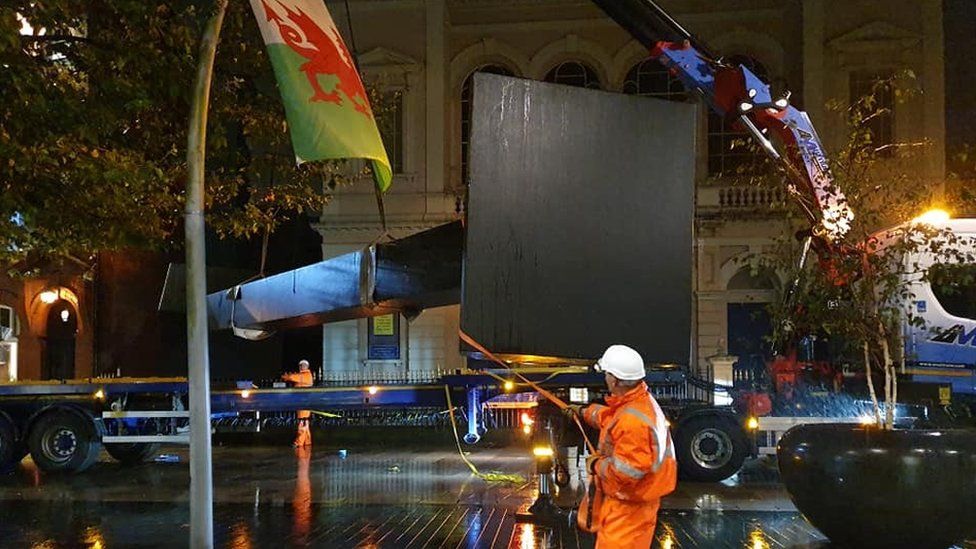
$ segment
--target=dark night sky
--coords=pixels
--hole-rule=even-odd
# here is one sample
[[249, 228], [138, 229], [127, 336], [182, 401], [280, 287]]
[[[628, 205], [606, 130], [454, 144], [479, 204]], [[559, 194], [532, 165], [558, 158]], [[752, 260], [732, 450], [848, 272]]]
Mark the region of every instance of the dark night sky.
[[976, 5], [976, 0], [944, 0], [946, 95], [946, 128], [947, 148], [950, 152], [963, 144], [976, 144], [976, 65]]

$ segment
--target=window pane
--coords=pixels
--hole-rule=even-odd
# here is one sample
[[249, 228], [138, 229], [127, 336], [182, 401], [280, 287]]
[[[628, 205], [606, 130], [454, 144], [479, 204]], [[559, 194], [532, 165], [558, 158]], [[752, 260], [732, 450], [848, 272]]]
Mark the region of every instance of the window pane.
[[504, 67], [496, 65], [487, 65], [474, 70], [464, 81], [461, 88], [460, 109], [461, 118], [460, 122], [461, 154], [461, 183], [466, 186], [469, 182], [468, 171], [468, 151], [470, 143], [470, 139], [473, 91], [472, 78], [474, 74], [479, 72], [495, 74], [506, 76], [513, 76], [513, 72]]
[[582, 62], [574, 61], [566, 61], [558, 65], [549, 71], [544, 79], [547, 82], [579, 87], [598, 89], [602, 88], [599, 78], [595, 70]]
[[403, 173], [403, 90], [397, 90], [382, 94], [380, 110], [376, 114], [376, 121], [394, 174]]
[[930, 267], [928, 275], [933, 293], [941, 306], [951, 315], [969, 319], [976, 319], [976, 265], [937, 265]]
[[646, 59], [630, 69], [624, 82], [623, 93], [682, 101], [686, 99], [687, 95], [682, 83], [666, 68], [658, 61], [654, 59]]
[[[855, 72], [850, 75], [850, 102], [853, 104], [866, 98], [864, 114], [869, 117], [865, 125], [871, 139], [871, 145], [875, 148], [893, 144], [894, 106], [894, 99], [891, 87], [887, 82], [892, 75], [884, 73], [875, 73]], [[890, 148], [884, 150], [891, 152]]]

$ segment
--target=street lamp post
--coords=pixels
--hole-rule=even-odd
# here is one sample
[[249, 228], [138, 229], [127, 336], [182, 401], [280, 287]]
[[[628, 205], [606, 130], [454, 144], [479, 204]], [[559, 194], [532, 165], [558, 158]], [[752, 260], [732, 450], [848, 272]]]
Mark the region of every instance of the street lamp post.
[[206, 298], [206, 269], [204, 209], [205, 181], [204, 175], [206, 131], [210, 89], [217, 44], [228, 0], [216, 0], [213, 13], [207, 22], [200, 47], [200, 57], [192, 97], [187, 146], [188, 175], [185, 208], [185, 239], [187, 274], [186, 281], [190, 420], [190, 546], [195, 549], [213, 547], [213, 508], [208, 341]]

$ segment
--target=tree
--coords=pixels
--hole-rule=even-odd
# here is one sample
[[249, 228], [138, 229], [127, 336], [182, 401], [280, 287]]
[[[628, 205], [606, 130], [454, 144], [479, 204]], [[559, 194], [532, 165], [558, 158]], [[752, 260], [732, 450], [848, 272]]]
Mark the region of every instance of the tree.
[[[771, 307], [777, 342], [796, 341], [802, 336], [817, 335], [842, 342], [848, 359], [862, 363], [877, 422], [892, 429], [897, 398], [897, 368], [913, 357], [904, 356], [902, 323], [925, 328], [923, 319], [913, 310], [916, 287], [922, 281], [950, 287], [967, 283], [959, 276], [968, 276], [968, 271], [955, 273], [932, 266], [962, 264], [973, 261], [973, 243], [955, 235], [937, 222], [916, 217], [936, 204], [960, 212], [973, 205], [970, 197], [944, 195], [938, 182], [919, 181], [916, 168], [926, 143], [894, 143], [885, 138], [879, 121], [891, 115], [892, 102], [905, 102], [916, 93], [913, 74], [906, 72], [875, 81], [866, 94], [849, 105], [831, 105], [831, 110], [842, 114], [848, 132], [843, 146], [832, 155], [832, 171], [855, 216], [844, 253], [799, 265], [796, 260], [802, 253], [802, 241], [785, 237], [763, 266], [783, 272], [792, 284], [784, 288], [784, 297]], [[884, 407], [880, 402], [874, 382], [877, 373], [883, 373]]]
[[[54, 0], [43, 2], [21, 0], [0, 9], [0, 220], [0, 263], [9, 265], [30, 256], [73, 259], [86, 265], [96, 251], [135, 247], [161, 250], [180, 242], [189, 98], [200, 36], [210, 2], [181, 0], [159, 4], [132, 0]], [[234, 2], [229, 5], [216, 62], [208, 140], [207, 187], [208, 225], [222, 237], [246, 237], [268, 230], [297, 212], [319, 210], [329, 198], [328, 192], [345, 181], [343, 162], [321, 162], [295, 168], [281, 102], [263, 44], [247, 2]]]

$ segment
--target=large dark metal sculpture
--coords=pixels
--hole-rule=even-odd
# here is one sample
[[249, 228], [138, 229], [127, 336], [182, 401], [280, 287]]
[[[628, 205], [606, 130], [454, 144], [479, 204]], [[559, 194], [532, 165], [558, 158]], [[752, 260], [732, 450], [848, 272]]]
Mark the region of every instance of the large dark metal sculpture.
[[691, 346], [692, 244], [696, 106], [690, 104], [622, 95], [488, 74], [476, 74], [474, 87], [469, 198], [462, 315], [463, 329], [495, 353], [595, 360], [610, 343], [623, 343], [638, 349], [648, 362], [687, 364]]

